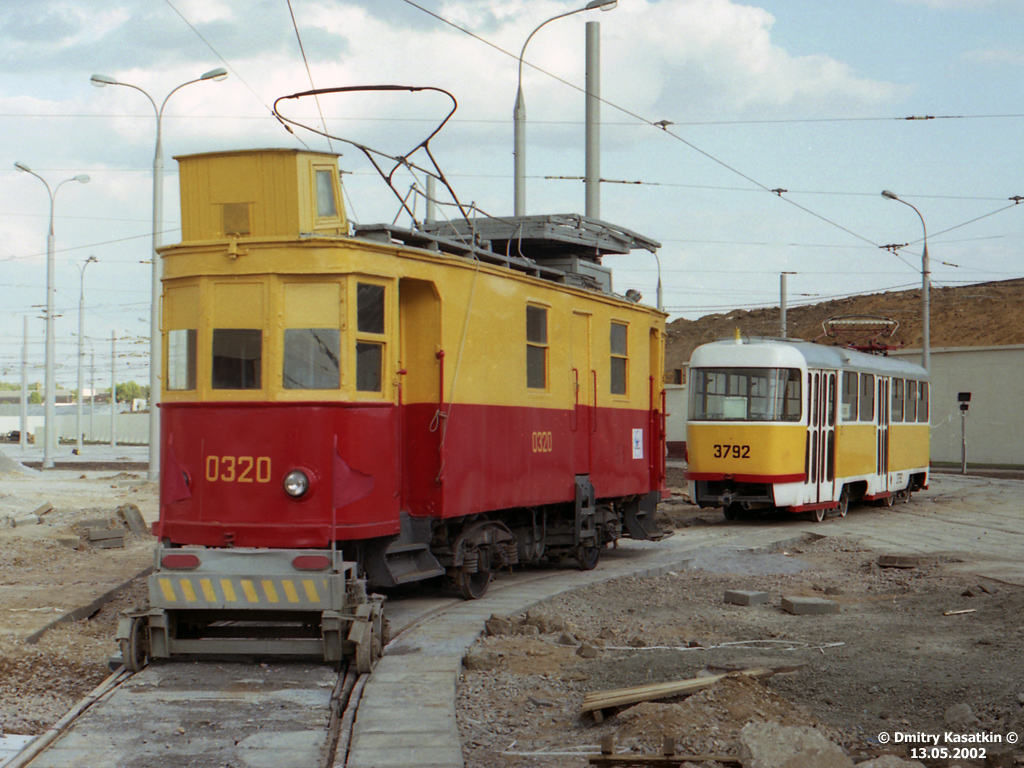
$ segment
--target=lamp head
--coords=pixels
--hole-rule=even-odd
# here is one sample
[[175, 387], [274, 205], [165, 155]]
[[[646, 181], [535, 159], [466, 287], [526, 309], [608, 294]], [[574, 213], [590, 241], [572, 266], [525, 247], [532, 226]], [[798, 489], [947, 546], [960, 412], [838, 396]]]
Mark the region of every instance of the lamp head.
[[899, 199], [896, 194], [888, 190], [883, 190], [881, 193], [883, 197], [890, 199], [897, 200]]
[[86, 174], [80, 174], [73, 177], [73, 180], [82, 183], [88, 183], [90, 180], [90, 176]]
[[599, 8], [603, 11], [609, 11], [614, 9], [617, 4], [617, 0], [590, 0], [585, 7], [585, 10], [590, 10]]
[[14, 167], [18, 170], [23, 172], [32, 173], [31, 169], [26, 165], [20, 162], [15, 162]]
[[228, 74], [227, 70], [223, 68], [216, 68], [201, 75], [200, 80], [206, 81], [207, 80], [221, 81], [227, 78]]
[[93, 74], [90, 79], [90, 82], [97, 87], [105, 87], [106, 85], [117, 84], [118, 81], [108, 76], [100, 74]]

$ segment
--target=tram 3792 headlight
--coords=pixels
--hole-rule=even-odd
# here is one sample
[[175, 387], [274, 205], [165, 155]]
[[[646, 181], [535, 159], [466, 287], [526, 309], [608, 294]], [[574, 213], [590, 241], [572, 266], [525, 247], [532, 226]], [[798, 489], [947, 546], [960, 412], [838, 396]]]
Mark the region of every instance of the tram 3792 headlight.
[[309, 491], [310, 482], [308, 477], [302, 470], [293, 470], [286, 475], [283, 486], [286, 493], [293, 498], [299, 498], [305, 495]]

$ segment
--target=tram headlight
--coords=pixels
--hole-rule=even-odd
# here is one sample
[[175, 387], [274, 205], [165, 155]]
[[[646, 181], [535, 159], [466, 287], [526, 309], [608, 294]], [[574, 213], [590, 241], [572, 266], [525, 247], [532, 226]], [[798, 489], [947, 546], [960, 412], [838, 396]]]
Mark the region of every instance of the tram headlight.
[[303, 496], [308, 492], [310, 485], [310, 481], [306, 473], [300, 470], [293, 470], [285, 476], [283, 487], [286, 493], [293, 498], [299, 498]]

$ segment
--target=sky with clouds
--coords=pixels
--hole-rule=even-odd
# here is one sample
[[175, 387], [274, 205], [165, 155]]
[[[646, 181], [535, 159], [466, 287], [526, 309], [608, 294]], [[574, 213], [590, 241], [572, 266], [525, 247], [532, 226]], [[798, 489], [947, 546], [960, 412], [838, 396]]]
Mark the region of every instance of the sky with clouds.
[[[601, 217], [657, 240], [665, 306], [674, 318], [779, 304], [779, 273], [787, 271], [790, 305], [854, 294], [920, 286], [922, 227], [915, 211], [879, 195], [888, 188], [919, 209], [927, 224], [934, 286], [1023, 277], [1024, 208], [1009, 198], [1024, 194], [1021, 83], [1024, 70], [1024, 0], [867, 0], [853, 4], [796, 0], [620, 0], [615, 10], [580, 12], [545, 25], [530, 41], [522, 74], [527, 114], [527, 213], [583, 212], [585, 22], [600, 21], [602, 106]], [[164, 243], [180, 238], [176, 154], [258, 147], [302, 147], [341, 152], [351, 217], [363, 224], [395, 219], [397, 203], [358, 150], [310, 133], [288, 134], [270, 113], [276, 98], [314, 87], [383, 84], [442, 87], [458, 99], [459, 111], [430, 147], [462, 201], [499, 216], [512, 213], [512, 117], [519, 51], [533, 29], [550, 17], [584, 6], [584, 0], [270, 0], [37, 0], [0, 7], [0, 380], [19, 380], [24, 320], [29, 319], [31, 379], [42, 379], [48, 197], [41, 181], [13, 168], [20, 161], [55, 186], [76, 175], [89, 174], [89, 184], [63, 183], [55, 200], [57, 381], [74, 387], [82, 265], [91, 254], [98, 260], [85, 270], [85, 348], [95, 353], [98, 381], [109, 381], [111, 333], [118, 335], [118, 378], [147, 382], [154, 108], [141, 92], [123, 87], [94, 88], [89, 77], [96, 72], [142, 88], [160, 105], [173, 88], [219, 66], [230, 70], [226, 81], [189, 84], [167, 100], [162, 121], [165, 170]], [[289, 113], [331, 133], [394, 154], [406, 154], [447, 112], [447, 99], [427, 93], [327, 97], [289, 105]], [[649, 252], [607, 258], [618, 293], [635, 288], [653, 305], [659, 265]], [[907, 244], [893, 254], [881, 246]]]

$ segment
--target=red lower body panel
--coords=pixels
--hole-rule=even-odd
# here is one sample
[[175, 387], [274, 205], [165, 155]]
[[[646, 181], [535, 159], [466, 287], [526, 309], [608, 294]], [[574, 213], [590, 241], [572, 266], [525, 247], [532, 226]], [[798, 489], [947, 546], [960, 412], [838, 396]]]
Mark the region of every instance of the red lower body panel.
[[[174, 543], [227, 546], [303, 548], [328, 546], [332, 542], [388, 536], [398, 533], [400, 509], [417, 516], [449, 518], [502, 509], [575, 501], [575, 474], [589, 474], [599, 499], [638, 495], [661, 489], [663, 437], [649, 411], [602, 409], [581, 418], [575, 411], [455, 404], [439, 409], [436, 404], [391, 405], [339, 403], [163, 404], [163, 458], [160, 519], [154, 533]], [[285, 475], [299, 469], [310, 478], [310, 490], [298, 500], [284, 491]]]

